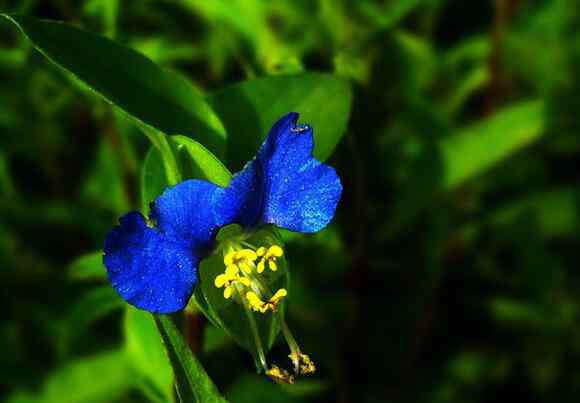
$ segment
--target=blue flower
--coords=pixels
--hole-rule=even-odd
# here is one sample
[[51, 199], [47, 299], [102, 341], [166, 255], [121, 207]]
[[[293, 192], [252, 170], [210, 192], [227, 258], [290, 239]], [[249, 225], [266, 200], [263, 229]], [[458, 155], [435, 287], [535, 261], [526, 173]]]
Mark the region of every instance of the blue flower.
[[139, 308], [156, 313], [170, 313], [184, 308], [188, 301], [198, 280], [197, 269], [201, 260], [211, 253], [218, 230], [227, 224], [238, 223], [249, 232], [263, 224], [272, 224], [292, 231], [310, 233], [318, 231], [325, 227], [333, 217], [342, 191], [340, 180], [334, 169], [313, 158], [313, 134], [310, 126], [297, 124], [298, 113], [289, 113], [274, 124], [254, 159], [233, 177], [228, 187], [224, 188], [204, 180], [188, 180], [167, 189], [152, 203], [150, 219], [146, 220], [140, 212], [130, 212], [120, 219], [120, 225], [112, 229], [105, 241], [103, 261], [112, 285], [126, 301]]

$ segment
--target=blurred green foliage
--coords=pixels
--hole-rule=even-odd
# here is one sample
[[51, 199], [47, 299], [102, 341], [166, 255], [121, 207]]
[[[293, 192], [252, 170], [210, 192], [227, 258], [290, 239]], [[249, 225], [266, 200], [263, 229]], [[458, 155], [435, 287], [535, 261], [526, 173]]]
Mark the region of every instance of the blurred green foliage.
[[[198, 315], [187, 314], [181, 324], [189, 344], [225, 396], [232, 402], [457, 402], [484, 402], [492, 399], [573, 402], [580, 387], [580, 325], [580, 277], [577, 273], [579, 214], [580, 11], [576, 0], [503, 0], [471, 2], [456, 0], [271, 1], [69, 0], [0, 0], [0, 11], [67, 22], [134, 48], [165, 69], [160, 74], [146, 59], [136, 58], [142, 68], [127, 71], [121, 45], [118, 56], [76, 66], [87, 73], [74, 79], [49, 62], [4, 18], [0, 24], [0, 303], [4, 311], [0, 323], [0, 399], [12, 403], [53, 402], [171, 402], [173, 374], [151, 317], [127, 306], [107, 284], [100, 258], [103, 237], [119, 216], [130, 209], [141, 209], [176, 177], [163, 179], [162, 157], [141, 132], [156, 140], [155, 128], [174, 135], [164, 150], [175, 153], [177, 174], [193, 177], [213, 163], [215, 173], [224, 168], [205, 148], [226, 162], [223, 180], [252, 155], [272, 121], [293, 105], [314, 127], [319, 158], [330, 157], [346, 188], [334, 223], [321, 233], [307, 237], [285, 233], [291, 274], [287, 317], [302, 345], [319, 366], [317, 374], [292, 386], [278, 386], [253, 373], [253, 360], [225, 334]], [[75, 35], [57, 39], [40, 30], [32, 39], [63, 53], [63, 61], [75, 63], [92, 36]], [[86, 88], [87, 79], [92, 88], [139, 119], [137, 125]], [[274, 362], [285, 360], [285, 350], [276, 344], [270, 354]]]

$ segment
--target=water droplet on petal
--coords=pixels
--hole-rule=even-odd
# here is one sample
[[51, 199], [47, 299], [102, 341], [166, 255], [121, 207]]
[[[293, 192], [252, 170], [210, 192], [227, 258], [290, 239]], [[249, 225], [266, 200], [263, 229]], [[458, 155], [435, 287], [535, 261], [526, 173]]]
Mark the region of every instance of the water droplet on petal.
[[311, 127], [307, 124], [300, 124], [290, 129], [294, 132], [297, 133], [301, 133], [309, 130], [310, 128]]

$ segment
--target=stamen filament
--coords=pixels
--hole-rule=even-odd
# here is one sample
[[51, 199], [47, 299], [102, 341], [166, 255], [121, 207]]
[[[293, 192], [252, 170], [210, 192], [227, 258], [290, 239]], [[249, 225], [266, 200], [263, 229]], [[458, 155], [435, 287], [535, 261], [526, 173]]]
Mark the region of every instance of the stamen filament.
[[[267, 362], [256, 322], [250, 306], [247, 300], [242, 297], [242, 304], [249, 323], [250, 329], [254, 338], [259, 359], [261, 366], [266, 373], [268, 370]], [[240, 285], [235, 285], [239, 292], [241, 296]]]

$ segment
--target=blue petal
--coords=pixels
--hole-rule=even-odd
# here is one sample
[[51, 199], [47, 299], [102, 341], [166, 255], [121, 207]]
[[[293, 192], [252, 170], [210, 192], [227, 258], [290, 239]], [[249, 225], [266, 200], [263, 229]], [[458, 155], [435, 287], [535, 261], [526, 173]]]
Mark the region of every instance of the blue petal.
[[187, 180], [165, 190], [163, 194], [157, 198], [151, 206], [151, 216], [160, 230], [178, 239], [187, 242], [199, 254], [207, 253], [211, 247], [216, 234], [221, 226], [231, 223], [237, 210], [236, 205], [228, 202], [221, 203], [222, 198], [226, 197], [225, 189], [209, 182], [200, 180]]
[[249, 162], [240, 173], [236, 174], [227, 189], [228, 195], [227, 200], [242, 207], [236, 221], [245, 226], [253, 226], [263, 223], [269, 223], [297, 232], [316, 232], [325, 227], [333, 217], [342, 191], [342, 185], [334, 169], [320, 162], [312, 156], [313, 146], [312, 128], [307, 125], [297, 125], [298, 113], [289, 113], [274, 124], [267, 138], [261, 147], [255, 159]]
[[[155, 228], [148, 227], [143, 216], [136, 212], [130, 213], [120, 219], [120, 226], [114, 228], [106, 237], [104, 263], [113, 286], [125, 300], [139, 308], [158, 313], [170, 313], [184, 308], [190, 297], [197, 280], [197, 268], [199, 261], [209, 253], [216, 234], [220, 227], [231, 222], [238, 210], [234, 204], [219, 202], [226, 196], [223, 188], [205, 181], [195, 180], [188, 180], [168, 189], [151, 204], [151, 218], [156, 225]], [[222, 204], [224, 209], [217, 209]]]
[[112, 285], [125, 300], [137, 307], [154, 313], [169, 313], [177, 311], [185, 307], [193, 291], [193, 287], [197, 281], [197, 266], [199, 262], [199, 257], [193, 255], [192, 251], [185, 242], [180, 242], [158, 230], [147, 226], [143, 216], [137, 212], [132, 212], [120, 218], [120, 226], [115, 227], [108, 235], [105, 242], [103, 261]]

